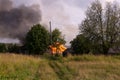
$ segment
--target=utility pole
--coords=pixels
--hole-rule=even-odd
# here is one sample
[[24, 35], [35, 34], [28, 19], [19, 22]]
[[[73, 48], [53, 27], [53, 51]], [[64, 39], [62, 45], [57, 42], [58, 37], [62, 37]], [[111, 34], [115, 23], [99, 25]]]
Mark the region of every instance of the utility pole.
[[50, 28], [50, 43], [52, 46], [52, 30], [51, 21], [49, 22]]

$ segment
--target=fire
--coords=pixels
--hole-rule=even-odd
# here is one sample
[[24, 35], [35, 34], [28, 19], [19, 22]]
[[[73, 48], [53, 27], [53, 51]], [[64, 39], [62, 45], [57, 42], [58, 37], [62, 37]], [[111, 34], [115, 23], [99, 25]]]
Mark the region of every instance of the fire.
[[54, 55], [55, 54], [61, 54], [67, 49], [64, 45], [57, 42], [55, 43], [54, 44], [49, 46], [52, 54]]

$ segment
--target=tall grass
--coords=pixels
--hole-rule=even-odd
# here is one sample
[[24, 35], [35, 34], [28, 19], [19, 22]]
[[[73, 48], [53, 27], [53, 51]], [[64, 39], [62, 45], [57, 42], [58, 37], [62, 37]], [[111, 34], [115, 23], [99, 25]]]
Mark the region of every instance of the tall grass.
[[75, 75], [74, 80], [120, 80], [120, 56], [108, 56], [100, 55], [102, 56], [88, 55], [81, 55], [83, 56], [78, 56], [70, 57], [68, 61], [69, 62], [63, 63], [69, 67], [69, 68], [74, 69], [76, 76]]
[[36, 71], [37, 71], [39, 64], [41, 60], [37, 58], [35, 58], [31, 56], [20, 55], [12, 54], [0, 54], [0, 80], [2, 79], [3, 80], [15, 80], [13, 79], [17, 80], [15, 79], [22, 80], [29, 80], [27, 79], [31, 80], [34, 79]]
[[66, 58], [64, 58], [60, 56], [52, 56], [48, 55], [33, 57], [35, 56], [21, 55], [13, 54], [9, 54], [5, 53], [7, 54], [0, 54], [0, 80], [120, 80], [120, 56], [107, 56], [101, 55], [97, 56], [93, 55], [88, 55], [74, 56], [70, 56]]

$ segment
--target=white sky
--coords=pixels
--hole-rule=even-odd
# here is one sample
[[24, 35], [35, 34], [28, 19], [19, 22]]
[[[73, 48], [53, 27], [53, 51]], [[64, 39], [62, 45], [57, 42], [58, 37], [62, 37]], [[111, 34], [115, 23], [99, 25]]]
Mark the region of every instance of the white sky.
[[[29, 5], [36, 4], [40, 4], [40, 8], [42, 12], [42, 23], [43, 23], [47, 25], [49, 24], [49, 21], [52, 21], [52, 26], [53, 30], [55, 28], [59, 28], [60, 30], [60, 32], [61, 30], [64, 36], [65, 34], [65, 38], [67, 42], [68, 45], [70, 40], [71, 41], [79, 32], [78, 28], [78, 24], [80, 24], [80, 22], [84, 19], [85, 15], [85, 12], [87, 8], [93, 0], [13, 0], [15, 5], [17, 6], [23, 4]], [[103, 5], [105, 5], [105, 3], [106, 1], [109, 2], [114, 2], [116, 1], [120, 3], [120, 0], [104, 0], [100, 0]]]

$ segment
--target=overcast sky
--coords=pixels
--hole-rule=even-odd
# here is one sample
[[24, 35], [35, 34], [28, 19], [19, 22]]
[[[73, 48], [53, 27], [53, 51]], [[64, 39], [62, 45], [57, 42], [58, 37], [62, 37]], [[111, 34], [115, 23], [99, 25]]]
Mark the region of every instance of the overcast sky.
[[[18, 6], [22, 4], [31, 5], [35, 4], [39, 4], [42, 14], [42, 22], [40, 23], [48, 25], [50, 20], [52, 23], [52, 27], [53, 29], [55, 28], [59, 28], [61, 32], [62, 30], [63, 35], [65, 35], [65, 39], [67, 40], [67, 44], [79, 33], [78, 26], [84, 18], [85, 16], [85, 12], [87, 8], [93, 0], [11, 0], [14, 1], [15, 6]], [[103, 5], [104, 5], [106, 1], [109, 2], [114, 2], [116, 1], [120, 3], [120, 0], [100, 0]]]

